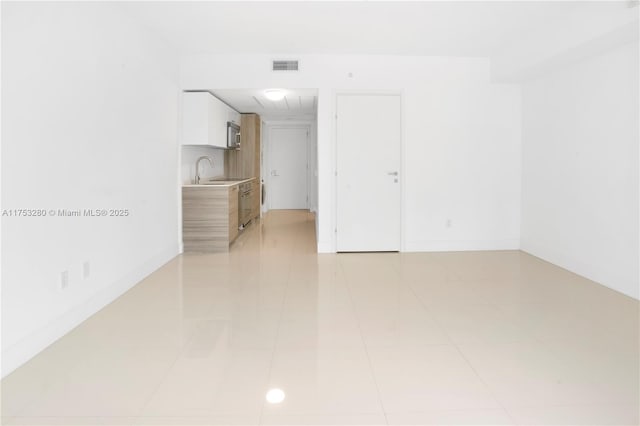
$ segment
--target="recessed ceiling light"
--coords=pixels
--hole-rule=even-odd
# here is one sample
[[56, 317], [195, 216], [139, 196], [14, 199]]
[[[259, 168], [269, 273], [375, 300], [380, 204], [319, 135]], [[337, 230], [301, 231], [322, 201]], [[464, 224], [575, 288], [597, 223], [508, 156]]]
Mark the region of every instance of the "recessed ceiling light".
[[266, 395], [266, 401], [272, 404], [277, 404], [282, 402], [285, 398], [285, 393], [281, 389], [275, 388], [269, 390]]
[[274, 101], [278, 101], [283, 99], [285, 97], [285, 93], [284, 90], [280, 89], [269, 89], [264, 91], [264, 94], [267, 99]]

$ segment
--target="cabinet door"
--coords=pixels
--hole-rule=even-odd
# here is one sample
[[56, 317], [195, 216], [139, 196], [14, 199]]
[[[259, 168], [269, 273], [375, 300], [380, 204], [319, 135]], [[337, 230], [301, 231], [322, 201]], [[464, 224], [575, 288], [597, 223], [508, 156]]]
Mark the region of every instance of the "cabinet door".
[[227, 106], [221, 101], [208, 93], [209, 97], [208, 105], [209, 111], [208, 115], [209, 121], [209, 133], [208, 135], [209, 145], [221, 148], [227, 148]]
[[233, 177], [241, 177], [245, 178], [260, 177], [260, 116], [256, 114], [240, 114], [241, 125], [240, 150], [227, 150], [225, 153], [225, 175]]
[[252, 198], [251, 202], [252, 210], [252, 218], [258, 218], [260, 215], [261, 186], [259, 178], [253, 180], [251, 184], [252, 184]]
[[[254, 115], [253, 119], [254, 121], [253, 135], [254, 141], [254, 154], [253, 175], [257, 178], [258, 188], [261, 180], [261, 119], [259, 115]], [[257, 198], [260, 199], [260, 196]]]
[[221, 148], [226, 148], [226, 126], [228, 115], [227, 106], [208, 92], [187, 92], [183, 94], [182, 119], [182, 145], [206, 145]]
[[239, 113], [233, 109], [227, 106], [227, 121], [232, 122], [237, 125], [240, 126], [241, 122], [240, 117], [240, 113]]
[[201, 92], [188, 92], [182, 94], [182, 145], [209, 145], [208, 134], [209, 119], [208, 114], [208, 105], [210, 94]]
[[256, 114], [242, 114], [241, 139], [242, 160], [241, 169], [241, 175], [247, 177], [260, 177], [260, 116]]
[[228, 202], [229, 210], [228, 208], [229, 220], [229, 244], [237, 237], [238, 233], [238, 193], [238, 185], [233, 185], [235, 186], [230, 187], [228, 197], [229, 197]]

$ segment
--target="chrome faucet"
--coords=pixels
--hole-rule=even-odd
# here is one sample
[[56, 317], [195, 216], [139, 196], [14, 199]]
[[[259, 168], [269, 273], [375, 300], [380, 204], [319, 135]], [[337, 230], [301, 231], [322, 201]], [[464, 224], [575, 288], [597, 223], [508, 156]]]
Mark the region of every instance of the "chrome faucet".
[[199, 164], [201, 160], [206, 159], [210, 164], [213, 169], [213, 160], [208, 156], [201, 156], [196, 160], [195, 173], [195, 177], [194, 181], [195, 185], [200, 183]]

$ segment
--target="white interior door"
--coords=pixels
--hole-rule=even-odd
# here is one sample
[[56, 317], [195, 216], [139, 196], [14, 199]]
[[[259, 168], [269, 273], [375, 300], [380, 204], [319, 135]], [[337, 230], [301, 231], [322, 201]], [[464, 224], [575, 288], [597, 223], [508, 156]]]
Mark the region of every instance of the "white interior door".
[[338, 95], [337, 100], [337, 251], [400, 251], [401, 213], [401, 188], [400, 184], [401, 146], [401, 100], [399, 95]]
[[308, 209], [307, 169], [307, 157], [308, 129], [301, 127], [275, 127], [270, 129], [269, 142], [269, 182], [266, 195], [270, 209]]

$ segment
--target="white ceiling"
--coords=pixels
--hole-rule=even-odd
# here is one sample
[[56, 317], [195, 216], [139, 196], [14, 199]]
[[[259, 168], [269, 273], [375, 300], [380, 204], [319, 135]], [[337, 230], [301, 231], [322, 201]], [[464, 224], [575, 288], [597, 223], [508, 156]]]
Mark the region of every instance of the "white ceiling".
[[284, 89], [285, 93], [285, 99], [278, 101], [272, 101], [266, 98], [264, 94], [264, 89], [226, 89], [224, 90], [211, 90], [211, 93], [241, 113], [259, 113], [264, 119], [271, 120], [314, 120], [316, 116], [317, 106], [317, 89]]
[[[282, 55], [325, 54], [365, 54], [491, 57], [509, 49], [518, 49], [523, 39], [538, 39], [554, 26], [571, 35], [565, 24], [567, 17], [579, 10], [588, 9], [597, 15], [600, 9], [615, 2], [619, 8], [621, 1], [452, 1], [342, 1], [289, 1], [283, 2], [261, 1], [256, 2], [236, 1], [150, 1], [117, 3], [135, 18], [177, 49], [180, 55], [203, 54], [265, 54]], [[264, 97], [264, 89], [209, 90], [240, 112], [255, 112], [269, 120], [313, 119], [316, 115], [317, 94], [314, 89], [289, 89], [285, 100], [273, 103]]]
[[542, 26], [554, 19], [561, 17], [584, 2], [538, 1], [504, 1], [362, 2], [247, 2], [241, 1], [219, 2], [151, 2], [120, 3], [123, 8], [178, 49], [181, 54], [215, 53], [326, 54], [342, 54], [346, 53], [416, 55], [464, 56], [489, 56], [510, 39], [529, 29]]

